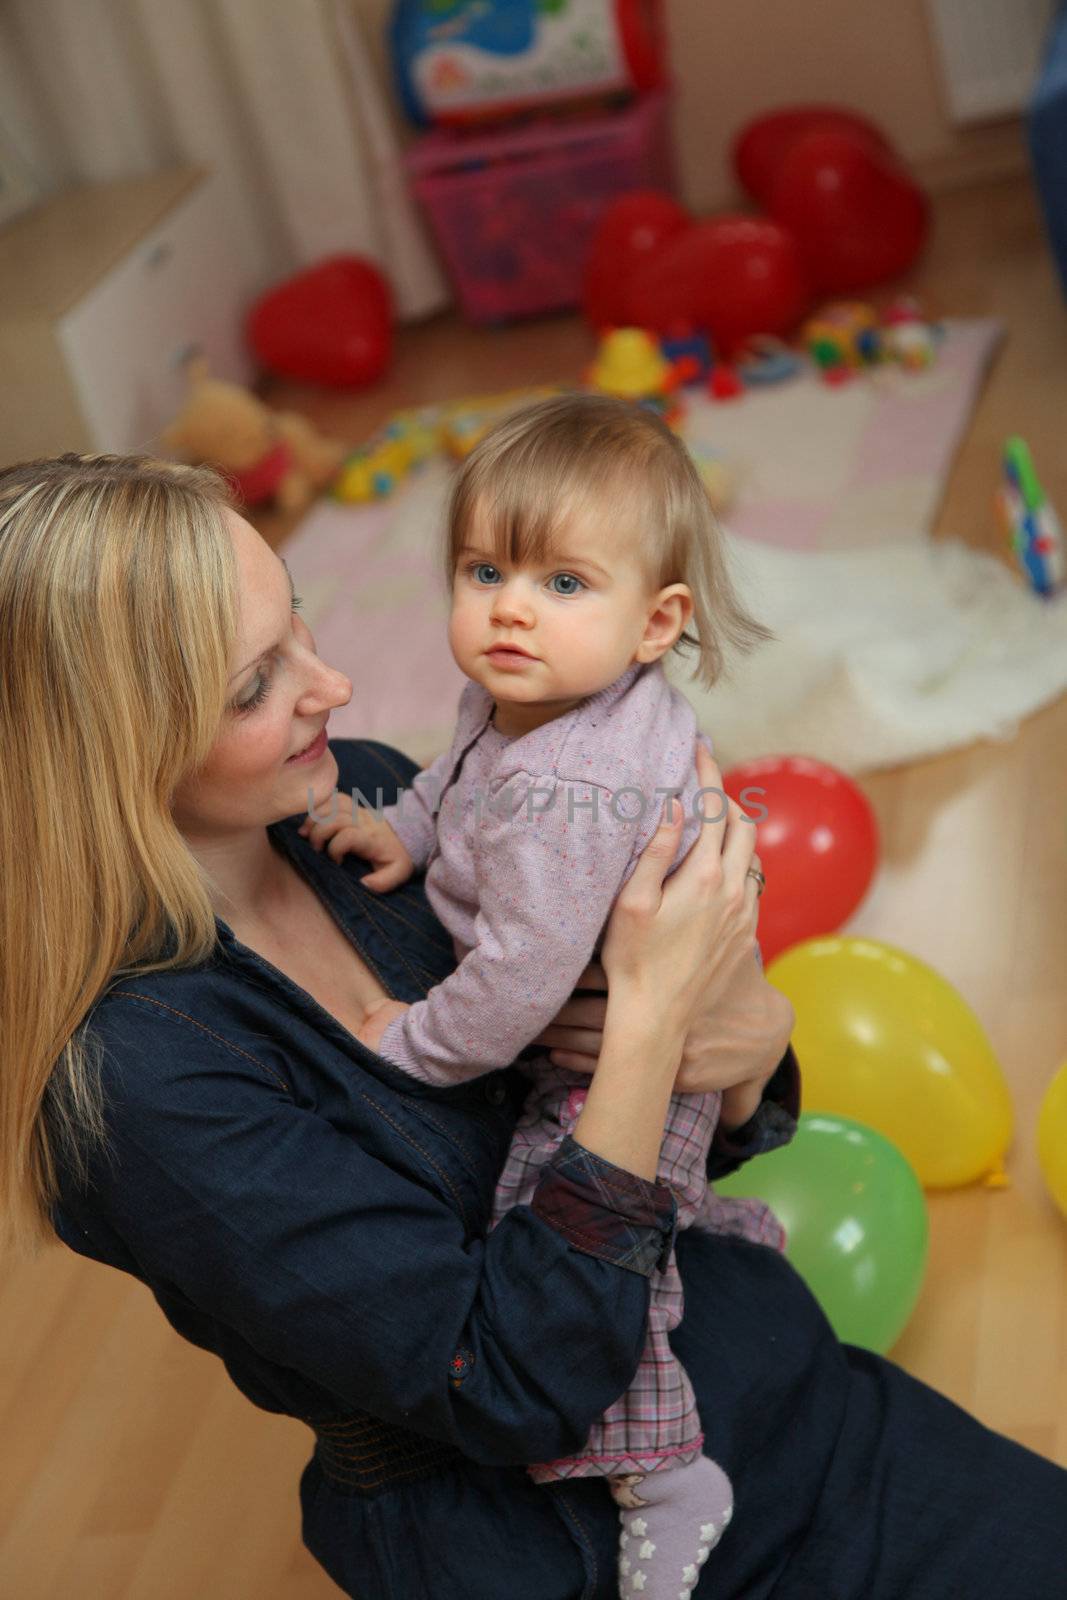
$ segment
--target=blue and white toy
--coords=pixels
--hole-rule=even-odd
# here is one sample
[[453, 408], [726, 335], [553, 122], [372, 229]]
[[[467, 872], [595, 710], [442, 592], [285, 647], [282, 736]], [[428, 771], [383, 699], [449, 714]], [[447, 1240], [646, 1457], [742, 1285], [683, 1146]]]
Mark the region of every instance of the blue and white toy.
[[1067, 561], [1063, 528], [1038, 478], [1026, 443], [1016, 435], [1006, 442], [1003, 459], [1003, 480], [997, 496], [998, 509], [1004, 529], [1023, 574], [1036, 592], [1047, 597], [1061, 588], [1067, 576]]

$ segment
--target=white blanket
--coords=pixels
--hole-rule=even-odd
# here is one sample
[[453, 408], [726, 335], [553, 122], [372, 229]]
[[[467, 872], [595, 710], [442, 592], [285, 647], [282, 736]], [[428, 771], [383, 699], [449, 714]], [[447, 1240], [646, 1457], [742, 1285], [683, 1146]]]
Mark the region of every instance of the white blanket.
[[688, 681], [686, 661], [674, 657], [669, 676], [689, 696], [723, 766], [766, 754], [806, 754], [852, 774], [882, 768], [986, 739], [1008, 740], [1022, 719], [1067, 689], [1067, 590], [1048, 601], [1035, 594], [1002, 563], [955, 540], [903, 542], [896, 540], [856, 550], [796, 552], [727, 535], [731, 573], [747, 608], [779, 636], [747, 657], [733, 657], [731, 676], [707, 692]]

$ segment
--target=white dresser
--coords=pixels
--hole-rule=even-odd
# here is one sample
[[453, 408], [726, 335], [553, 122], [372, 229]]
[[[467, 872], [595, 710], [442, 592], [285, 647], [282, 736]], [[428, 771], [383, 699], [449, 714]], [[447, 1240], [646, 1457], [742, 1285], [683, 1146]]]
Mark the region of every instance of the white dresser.
[[197, 168], [181, 168], [133, 179], [76, 188], [53, 196], [0, 229], [0, 463], [66, 452], [151, 450], [163, 425], [179, 409], [184, 395], [183, 360], [194, 348], [206, 354], [215, 375], [248, 383], [254, 367], [243, 340], [244, 315], [260, 285], [247, 282], [215, 181]]

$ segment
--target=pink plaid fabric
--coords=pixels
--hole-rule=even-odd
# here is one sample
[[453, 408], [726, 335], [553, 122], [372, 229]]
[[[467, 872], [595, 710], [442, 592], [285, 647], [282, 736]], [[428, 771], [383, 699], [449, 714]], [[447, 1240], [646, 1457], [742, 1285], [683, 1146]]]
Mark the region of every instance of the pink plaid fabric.
[[[529, 1466], [529, 1474], [537, 1483], [578, 1476], [600, 1476], [649, 1471], [669, 1461], [688, 1462], [699, 1456], [704, 1437], [690, 1380], [670, 1349], [668, 1334], [679, 1324], [683, 1311], [683, 1289], [672, 1249], [666, 1268], [650, 1277], [651, 1298], [647, 1340], [634, 1381], [624, 1395], [598, 1419], [578, 1456]], [[767, 1207], [756, 1200], [727, 1200], [716, 1196], [706, 1177], [706, 1165], [721, 1106], [721, 1093], [671, 1097], [657, 1173], [658, 1181], [668, 1184], [675, 1196], [679, 1228], [693, 1226], [720, 1233], [730, 1233], [782, 1250], [785, 1242], [783, 1230]], [[517, 1064], [533, 1083], [515, 1130], [494, 1197], [491, 1227], [513, 1206], [531, 1202], [541, 1168], [574, 1126], [587, 1093], [589, 1077], [556, 1067], [546, 1055]]]

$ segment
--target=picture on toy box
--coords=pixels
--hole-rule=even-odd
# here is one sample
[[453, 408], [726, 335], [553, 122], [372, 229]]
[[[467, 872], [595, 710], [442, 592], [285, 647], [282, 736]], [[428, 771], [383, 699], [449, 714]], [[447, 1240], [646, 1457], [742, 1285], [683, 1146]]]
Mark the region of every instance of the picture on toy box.
[[419, 125], [481, 122], [555, 104], [588, 102], [657, 87], [662, 83], [662, 55], [658, 0], [397, 0], [389, 31], [394, 67], [402, 101], [412, 120]]

